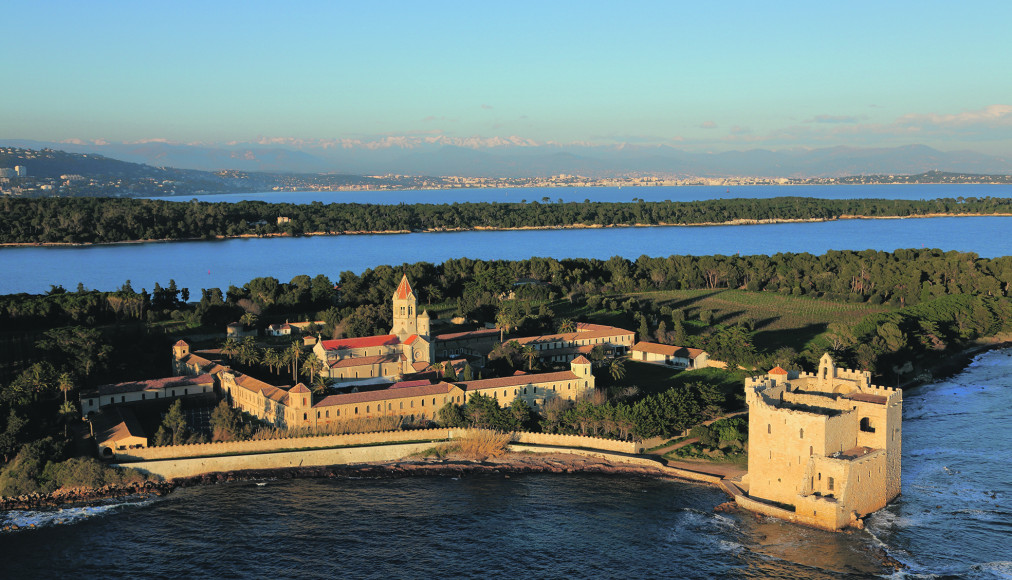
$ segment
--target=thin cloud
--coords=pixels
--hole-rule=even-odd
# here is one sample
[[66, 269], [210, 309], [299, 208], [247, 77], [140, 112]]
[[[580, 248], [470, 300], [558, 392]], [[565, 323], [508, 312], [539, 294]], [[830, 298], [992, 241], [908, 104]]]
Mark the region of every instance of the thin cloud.
[[835, 115], [821, 114], [802, 122], [807, 123], [838, 124], [844, 123], [842, 124], [858, 123], [861, 119], [855, 116], [841, 115]]
[[706, 121], [700, 124], [700, 128], [707, 129], [714, 129], [718, 128], [718, 124], [713, 121]]
[[492, 110], [493, 108], [493, 106], [486, 104], [482, 104], [481, 107], [482, 109], [487, 110]]

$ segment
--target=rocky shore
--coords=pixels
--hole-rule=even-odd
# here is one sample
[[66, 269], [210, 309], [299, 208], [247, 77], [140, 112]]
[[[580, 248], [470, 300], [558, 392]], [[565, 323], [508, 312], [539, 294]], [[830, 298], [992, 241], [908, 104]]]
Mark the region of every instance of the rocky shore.
[[342, 478], [346, 477], [393, 478], [424, 476], [463, 477], [508, 477], [512, 475], [542, 473], [580, 473], [613, 474], [648, 477], [671, 477], [660, 468], [613, 462], [607, 460], [567, 454], [537, 454], [511, 453], [506, 455], [481, 461], [451, 456], [441, 459], [408, 459], [386, 463], [381, 463], [219, 472], [173, 480], [174, 484], [183, 487], [212, 483], [305, 478]]
[[166, 495], [178, 487], [241, 481], [283, 480], [302, 478], [395, 478], [421, 476], [466, 477], [507, 477], [511, 475], [541, 473], [598, 473], [648, 477], [672, 477], [659, 468], [612, 462], [602, 459], [565, 454], [543, 454], [511, 453], [503, 456], [479, 461], [451, 455], [441, 459], [407, 459], [393, 462], [278, 469], [246, 470], [210, 473], [167, 481], [149, 481], [132, 484], [104, 486], [100, 488], [84, 488], [62, 489], [46, 494], [36, 493], [10, 498], [0, 498], [0, 511], [51, 508], [134, 495]]
[[179, 485], [173, 482], [145, 481], [131, 484], [111, 484], [96, 488], [74, 488], [60, 489], [50, 493], [35, 493], [12, 497], [0, 497], [0, 511], [36, 509], [58, 507], [73, 504], [87, 503], [105, 499], [137, 495], [166, 495]]

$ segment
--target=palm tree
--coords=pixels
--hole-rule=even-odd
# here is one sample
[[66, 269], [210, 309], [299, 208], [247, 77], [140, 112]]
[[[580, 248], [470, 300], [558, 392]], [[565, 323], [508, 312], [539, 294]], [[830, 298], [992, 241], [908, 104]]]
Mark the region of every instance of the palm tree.
[[313, 380], [311, 389], [314, 395], [320, 395], [326, 392], [327, 386], [327, 379], [321, 374], [317, 374]]
[[286, 359], [288, 362], [292, 371], [293, 382], [297, 381], [297, 373], [299, 366], [299, 362], [302, 357], [302, 349], [298, 341], [293, 341], [290, 346], [286, 349], [285, 354]]
[[246, 336], [242, 341], [238, 347], [238, 356], [241, 363], [245, 365], [250, 365], [254, 363], [259, 359], [258, 352], [259, 350], [256, 344], [254, 337], [250, 336]]
[[67, 427], [77, 413], [77, 408], [73, 403], [65, 400], [58, 410], [59, 416], [61, 421], [64, 425], [64, 438], [67, 438]]
[[236, 339], [232, 338], [228, 338], [222, 343], [221, 350], [222, 354], [227, 355], [230, 359], [235, 356], [239, 351], [239, 343]]
[[526, 359], [528, 366], [528, 370], [533, 370], [534, 363], [538, 358], [538, 354], [532, 346], [528, 345], [524, 345], [521, 350], [521, 354], [524, 359]]
[[624, 366], [624, 359], [618, 358], [614, 358], [609, 366], [609, 372], [613, 380], [617, 381], [623, 378], [626, 374]]
[[559, 322], [558, 332], [561, 334], [571, 333], [576, 331], [576, 324], [572, 319], [568, 318], [564, 318]]
[[275, 374], [279, 372], [280, 368], [283, 364], [282, 356], [276, 349], [270, 348], [266, 348], [262, 353], [262, 363], [270, 369]]
[[73, 381], [71, 375], [66, 372], [62, 372], [57, 379], [57, 385], [63, 393], [64, 403], [66, 404], [68, 400], [68, 392], [74, 389]]
[[309, 353], [302, 365], [303, 374], [308, 374], [310, 381], [314, 380], [317, 374], [323, 368], [323, 364], [315, 353]]
[[240, 322], [244, 324], [247, 327], [251, 327], [255, 325], [258, 320], [258, 316], [251, 312], [245, 312], [240, 319]]

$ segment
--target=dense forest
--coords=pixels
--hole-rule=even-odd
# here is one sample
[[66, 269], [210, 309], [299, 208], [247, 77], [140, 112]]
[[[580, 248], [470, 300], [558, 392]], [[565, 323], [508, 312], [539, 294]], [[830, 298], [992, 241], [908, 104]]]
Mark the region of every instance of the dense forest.
[[836, 200], [790, 197], [763, 199], [728, 199], [686, 202], [648, 202], [640, 200], [626, 203], [596, 202], [553, 203], [547, 196], [539, 202], [387, 205], [353, 204], [293, 204], [244, 201], [236, 203], [176, 202], [137, 199], [73, 198], [13, 199], [6, 196], [0, 203], [0, 243], [102, 243], [128, 241], [226, 237], [230, 236], [391, 231], [431, 231], [463, 229], [545, 227], [701, 224], [771, 220], [830, 220], [846, 216], [895, 217], [942, 214], [955, 215], [1012, 215], [1012, 199], [991, 197], [924, 200], [854, 199]]

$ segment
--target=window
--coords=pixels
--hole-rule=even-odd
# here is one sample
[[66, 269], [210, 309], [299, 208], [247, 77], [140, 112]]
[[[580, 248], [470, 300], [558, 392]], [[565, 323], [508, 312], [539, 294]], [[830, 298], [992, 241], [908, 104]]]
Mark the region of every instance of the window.
[[871, 418], [865, 417], [860, 420], [860, 429], [862, 432], [875, 433], [875, 428], [871, 426], [870, 419]]
[[184, 389], [183, 392], [183, 394], [184, 396], [188, 394], [188, 389]]
[[354, 409], [354, 413], [357, 414], [358, 414], [358, 407], [355, 407]]
[[307, 413], [304, 413], [303, 416], [303, 421], [308, 420], [308, 416]]
[[802, 427], [799, 431], [799, 436], [802, 440], [804, 437], [804, 430]]
[[325, 417], [328, 418], [330, 417], [329, 412], [329, 411], [328, 409], [325, 413]]
[[827, 486], [830, 491], [834, 490], [834, 485], [835, 481], [833, 477], [828, 477], [827, 480]]
[[768, 424], [768, 434], [771, 434], [771, 424]]

